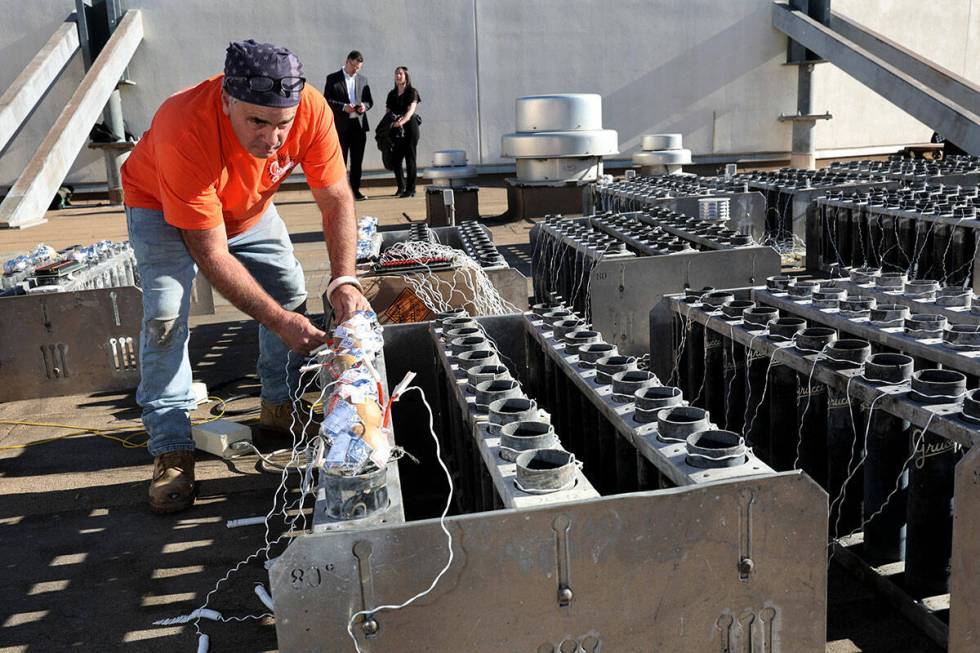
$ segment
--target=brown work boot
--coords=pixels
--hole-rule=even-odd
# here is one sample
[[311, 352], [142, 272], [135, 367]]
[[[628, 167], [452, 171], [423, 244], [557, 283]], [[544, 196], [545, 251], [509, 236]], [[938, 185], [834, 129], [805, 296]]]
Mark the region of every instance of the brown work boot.
[[[314, 419], [310, 419], [311, 403], [301, 400], [297, 405], [296, 420], [293, 419], [292, 407], [290, 402], [279, 404], [272, 404], [262, 400], [259, 427], [264, 435], [279, 438], [292, 438], [301, 436], [304, 424], [309, 423], [306, 429], [306, 436], [313, 437], [319, 432], [319, 416], [314, 413]], [[292, 424], [293, 432], [289, 431]]]
[[176, 451], [159, 455], [155, 458], [153, 474], [149, 489], [149, 502], [151, 510], [156, 513], [172, 513], [184, 510], [193, 505], [195, 495], [194, 458], [194, 451]]

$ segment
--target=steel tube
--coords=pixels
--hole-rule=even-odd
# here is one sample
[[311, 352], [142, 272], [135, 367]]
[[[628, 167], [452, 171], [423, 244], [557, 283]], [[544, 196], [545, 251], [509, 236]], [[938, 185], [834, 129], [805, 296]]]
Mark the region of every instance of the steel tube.
[[908, 473], [904, 468], [904, 464], [909, 455], [911, 428], [909, 422], [880, 411], [874, 411], [868, 431], [866, 456], [864, 462], [864, 495], [863, 518], [866, 523], [864, 529], [864, 548], [868, 555], [880, 560], [897, 561], [905, 558], [905, 531]]
[[956, 444], [937, 435], [926, 432], [918, 443], [908, 471], [907, 539], [906, 546], [905, 584], [914, 591], [931, 595], [948, 593], [949, 567], [952, 548], [953, 506], [955, 467], [963, 452]]

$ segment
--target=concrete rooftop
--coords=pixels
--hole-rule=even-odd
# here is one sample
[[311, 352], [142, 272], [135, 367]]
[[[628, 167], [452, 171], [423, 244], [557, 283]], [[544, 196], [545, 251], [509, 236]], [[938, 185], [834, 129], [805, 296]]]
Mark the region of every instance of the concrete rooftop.
[[[144, 440], [132, 392], [12, 402], [0, 405], [0, 594], [0, 652], [85, 651], [196, 651], [194, 626], [154, 627], [152, 621], [192, 612], [232, 566], [264, 545], [262, 526], [226, 529], [226, 520], [265, 514], [279, 477], [259, 472], [254, 455], [229, 462], [199, 452], [197, 468], [201, 496], [192, 510], [173, 516], [153, 516], [145, 506], [145, 492], [152, 465], [148, 452], [89, 434], [25, 448], [7, 449], [73, 431], [10, 422], [68, 424], [115, 431], [111, 434], [138, 442]], [[242, 422], [256, 418], [258, 384], [254, 372], [257, 332], [255, 323], [220, 299], [215, 315], [193, 318], [190, 348], [195, 377], [205, 381], [211, 394], [227, 399], [225, 416]], [[929, 653], [941, 650], [836, 565], [831, 568], [828, 653], [914, 651]], [[125, 218], [121, 209], [91, 202], [50, 214], [48, 224], [24, 231], [0, 231], [0, 253], [23, 251], [42, 241], [56, 247], [104, 239], [126, 240]], [[308, 190], [279, 192], [275, 202], [287, 224], [306, 272], [312, 310], [318, 311], [328, 275], [318, 212]], [[275, 629], [271, 619], [227, 624], [201, 622], [214, 651], [276, 651]], [[228, 616], [262, 613], [264, 609], [252, 591], [254, 582], [269, 582], [260, 563], [252, 563], [230, 578], [210, 599], [209, 606]], [[358, 214], [376, 215], [386, 225], [407, 224], [403, 212], [415, 220], [425, 218], [424, 192], [412, 199], [393, 199], [394, 187], [366, 187], [370, 199], [357, 204]], [[493, 228], [497, 245], [526, 244], [529, 224], [524, 222]], [[503, 188], [481, 188], [481, 212], [485, 215], [501, 214], [507, 206]], [[519, 248], [502, 247], [511, 259], [522, 262]], [[256, 440], [261, 447], [272, 450], [279, 443]], [[195, 416], [206, 418], [208, 406]]]

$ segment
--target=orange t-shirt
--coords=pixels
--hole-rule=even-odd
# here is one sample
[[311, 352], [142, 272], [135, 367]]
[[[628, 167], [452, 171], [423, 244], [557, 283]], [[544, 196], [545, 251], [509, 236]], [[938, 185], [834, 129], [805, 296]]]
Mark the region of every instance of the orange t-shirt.
[[309, 85], [303, 89], [292, 127], [283, 145], [274, 156], [264, 160], [256, 158], [241, 146], [221, 106], [222, 74], [169, 97], [158, 110], [148, 130], [133, 150], [121, 170], [126, 206], [162, 210], [166, 222], [181, 229], [209, 229], [224, 223], [229, 237], [244, 232], [256, 223], [269, 205], [281, 182], [297, 164], [301, 165], [309, 186], [314, 189], [330, 186], [343, 178], [346, 172], [332, 113], [323, 96]]

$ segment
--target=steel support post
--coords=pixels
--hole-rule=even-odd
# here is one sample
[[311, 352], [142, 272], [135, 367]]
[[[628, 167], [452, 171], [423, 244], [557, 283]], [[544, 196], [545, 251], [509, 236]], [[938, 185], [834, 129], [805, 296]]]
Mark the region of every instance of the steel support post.
[[[128, 151], [107, 147], [103, 151], [106, 168], [108, 198], [111, 204], [121, 204], [123, 200], [121, 177], [121, 166], [128, 157]], [[102, 114], [105, 127], [113, 134], [117, 142], [126, 142], [120, 92], [117, 85], [110, 95]], [[83, 0], [76, 0], [76, 14], [78, 18], [78, 28], [85, 70], [88, 71], [97, 53], [92, 53], [88, 18], [86, 10], [87, 3]], [[114, 32], [122, 14], [117, 0], [105, 0], [107, 27], [110, 35]]]
[[[128, 152], [112, 148], [107, 148], [103, 150], [106, 168], [108, 197], [111, 204], [119, 204], [123, 203], [123, 193], [121, 177], [121, 169], [122, 165], [128, 157]], [[120, 90], [116, 88], [111, 94], [103, 114], [104, 124], [115, 137], [117, 142], [125, 142], [125, 132], [122, 111]]]
[[[802, 169], [815, 169], [816, 156], [813, 136], [815, 125], [815, 120], [794, 120], [792, 124], [792, 148], [790, 162], [790, 167]], [[812, 63], [798, 65], [797, 96], [797, 110], [798, 116], [812, 116], [813, 92], [812, 78], [814, 67]]]

